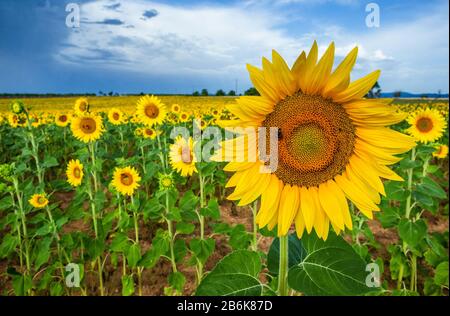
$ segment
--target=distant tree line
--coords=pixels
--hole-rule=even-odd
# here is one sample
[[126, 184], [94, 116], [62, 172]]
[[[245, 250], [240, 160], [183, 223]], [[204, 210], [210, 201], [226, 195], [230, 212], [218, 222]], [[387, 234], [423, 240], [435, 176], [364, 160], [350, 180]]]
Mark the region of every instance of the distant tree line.
[[[193, 96], [214, 96], [212, 95], [219, 96], [235, 96], [237, 95], [235, 90], [231, 90], [227, 93], [222, 89], [217, 90], [215, 94], [210, 94], [208, 90], [206, 89], [202, 89], [201, 91], [197, 91], [197, 90], [192, 93]], [[250, 88], [244, 92], [244, 95], [249, 96], [259, 96], [259, 94], [257, 90], [253, 87]]]

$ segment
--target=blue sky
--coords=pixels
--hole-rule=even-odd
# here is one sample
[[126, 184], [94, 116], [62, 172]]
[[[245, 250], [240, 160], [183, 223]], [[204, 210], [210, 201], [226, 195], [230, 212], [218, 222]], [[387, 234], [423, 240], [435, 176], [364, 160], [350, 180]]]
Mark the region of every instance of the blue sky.
[[[123, 93], [187, 93], [204, 88], [214, 91], [220, 88], [227, 90], [234, 89], [237, 80], [238, 91], [242, 92], [250, 86], [245, 64], [261, 65], [261, 56], [270, 56], [272, 49], [278, 50], [291, 65], [301, 50], [309, 50], [313, 40], [317, 40], [322, 53], [331, 41], [335, 41], [337, 62], [356, 45], [361, 49], [353, 75], [354, 80], [375, 69], [383, 70], [379, 83], [384, 91], [435, 92], [448, 92], [449, 81], [448, 0], [420, 1], [296, 0], [188, 1], [104, 0], [65, 1], [61, 0], [0, 0], [0, 92], [19, 93], [76, 93], [108, 91]], [[376, 2], [380, 9], [380, 28], [366, 27], [366, 4]], [[77, 3], [80, 8], [81, 28], [66, 27], [67, 3]]]

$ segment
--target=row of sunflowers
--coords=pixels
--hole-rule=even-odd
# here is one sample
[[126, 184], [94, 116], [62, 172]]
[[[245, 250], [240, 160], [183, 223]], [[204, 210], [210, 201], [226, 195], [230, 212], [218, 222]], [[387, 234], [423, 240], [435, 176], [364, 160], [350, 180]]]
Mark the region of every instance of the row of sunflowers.
[[[11, 101], [7, 112], [0, 114], [0, 144], [3, 154], [0, 161], [0, 258], [2, 262], [0, 285], [4, 295], [265, 295], [442, 295], [448, 293], [448, 138], [447, 134], [448, 102], [414, 102], [398, 105], [389, 100], [363, 98], [380, 74], [375, 72], [350, 84], [347, 79], [356, 59], [357, 48], [353, 50], [332, 73], [334, 45], [330, 46], [320, 61], [315, 42], [309, 53], [302, 52], [291, 69], [275, 51], [270, 62], [264, 58], [263, 70], [249, 65], [250, 76], [261, 96], [204, 100], [203, 107], [192, 109], [179, 96], [170, 106], [163, 97], [145, 96], [137, 98], [132, 108], [118, 104], [104, 109], [88, 98], [77, 99], [72, 109], [31, 108], [27, 101]], [[267, 149], [275, 141], [278, 147], [278, 168], [267, 172], [267, 161], [234, 161], [239, 152], [247, 157], [253, 148], [250, 140], [257, 136], [244, 133], [220, 143], [210, 160], [204, 160], [195, 148], [208, 142], [203, 137], [212, 126], [222, 133], [233, 127], [277, 127], [277, 133], [260, 138]], [[171, 137], [175, 126], [198, 132], [201, 136]], [[229, 143], [234, 144], [230, 162], [222, 151]], [[250, 142], [240, 148], [236, 145], [239, 138]], [[187, 103], [202, 100], [186, 96]]]

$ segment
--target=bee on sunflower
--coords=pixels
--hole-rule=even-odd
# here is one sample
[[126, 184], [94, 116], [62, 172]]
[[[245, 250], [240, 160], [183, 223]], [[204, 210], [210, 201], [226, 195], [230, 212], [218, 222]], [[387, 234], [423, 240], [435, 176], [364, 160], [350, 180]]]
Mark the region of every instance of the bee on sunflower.
[[47, 206], [49, 202], [45, 194], [34, 194], [29, 200], [28, 202], [35, 208], [43, 208]]
[[79, 186], [82, 182], [82, 181], [84, 174], [83, 170], [83, 166], [78, 159], [76, 160], [71, 160], [68, 165], [66, 170], [67, 180], [68, 178], [68, 183], [75, 187]]
[[194, 150], [194, 143], [191, 137], [187, 140], [180, 136], [176, 138], [175, 143], [170, 146], [170, 150], [169, 155], [171, 167], [178, 172], [184, 177], [190, 176], [197, 171], [195, 164], [197, 160]]
[[81, 141], [87, 143], [92, 142], [97, 140], [103, 135], [104, 129], [101, 116], [88, 113], [78, 116], [74, 117], [71, 122], [71, 129], [74, 136]]
[[124, 123], [125, 122], [125, 118], [124, 114], [121, 110], [114, 108], [112, 108], [108, 113], [108, 118], [110, 122], [114, 125], [120, 125]]
[[140, 121], [144, 124], [148, 126], [161, 125], [165, 119], [167, 114], [167, 110], [165, 105], [160, 101], [160, 99], [154, 96], [149, 96], [147, 95], [140, 98], [137, 103], [137, 108], [136, 113]]
[[133, 195], [136, 189], [140, 186], [139, 182], [141, 181], [141, 177], [139, 175], [137, 171], [134, 167], [126, 167], [122, 168], [116, 167], [116, 168], [113, 174], [112, 185], [116, 191], [123, 195], [127, 195], [129, 196]]
[[419, 110], [412, 114], [406, 121], [411, 125], [408, 129], [408, 133], [414, 137], [420, 142], [424, 143], [433, 142], [441, 138], [444, 132], [447, 125], [445, 118], [440, 114], [440, 112], [434, 109], [427, 108]]
[[[314, 230], [320, 238], [327, 240], [330, 224], [337, 234], [346, 228], [353, 229], [347, 198], [367, 217], [373, 218], [373, 212], [379, 211], [380, 195], [386, 195], [381, 178], [399, 181], [404, 180], [388, 167], [402, 159], [394, 155], [406, 152], [416, 145], [413, 138], [386, 127], [405, 120], [405, 115], [398, 113], [383, 100], [363, 98], [379, 78], [380, 71], [375, 71], [364, 77], [350, 83], [350, 73], [357, 58], [357, 48], [353, 49], [333, 71], [335, 45], [331, 44], [319, 60], [317, 42], [314, 42], [308, 54], [301, 52], [291, 69], [276, 51], [272, 51], [272, 62], [263, 57], [261, 69], [247, 65], [251, 80], [261, 96], [256, 97], [240, 97], [235, 104], [229, 105], [228, 109], [237, 119], [220, 122], [223, 127], [253, 127], [278, 128], [278, 166], [275, 171], [263, 173], [259, 170], [268, 170], [264, 161], [229, 162], [223, 170], [235, 172], [226, 186], [235, 188], [229, 199], [240, 200], [239, 205], [249, 204], [261, 196], [261, 206], [255, 220], [260, 228], [267, 227], [271, 230], [277, 226], [278, 236], [285, 238], [293, 223], [299, 237]], [[263, 135], [259, 139], [265, 140], [267, 148], [271, 148], [270, 135]], [[224, 158], [223, 149], [218, 154], [219, 160]], [[249, 145], [239, 150], [250, 151]]]

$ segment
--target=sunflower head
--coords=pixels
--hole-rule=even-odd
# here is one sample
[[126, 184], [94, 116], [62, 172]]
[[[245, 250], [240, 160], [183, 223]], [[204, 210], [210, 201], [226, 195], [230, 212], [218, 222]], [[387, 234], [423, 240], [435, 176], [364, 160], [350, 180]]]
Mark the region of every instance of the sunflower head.
[[13, 113], [18, 115], [22, 113], [26, 110], [24, 103], [21, 101], [17, 100], [10, 104], [10, 106], [11, 110]]
[[183, 177], [190, 176], [197, 171], [195, 164], [197, 160], [194, 150], [194, 143], [192, 138], [186, 139], [180, 136], [175, 141], [175, 143], [170, 146], [170, 154], [169, 152], [170, 163], [173, 169], [180, 173]]
[[95, 141], [99, 139], [103, 133], [104, 129], [101, 116], [88, 113], [74, 117], [71, 122], [71, 129], [74, 136], [81, 141], [87, 143]]
[[60, 113], [55, 116], [55, 124], [60, 127], [65, 127], [70, 123], [70, 119], [69, 115], [68, 115], [64, 113]]
[[185, 112], [181, 112], [179, 115], [179, 121], [183, 123], [187, 122], [188, 121], [190, 116], [189, 115], [189, 114]]
[[434, 157], [441, 159], [443, 159], [447, 157], [449, 151], [449, 147], [447, 145], [443, 144], [436, 146], [436, 150], [433, 154]]
[[139, 182], [142, 180], [138, 173], [136, 169], [132, 167], [128, 167], [122, 168], [117, 167], [114, 172], [112, 182], [113, 187], [121, 194], [130, 196], [134, 194], [135, 190], [140, 186]]
[[167, 114], [167, 110], [165, 106], [158, 98], [154, 96], [149, 96], [147, 95], [140, 98], [137, 103], [137, 109], [136, 113], [140, 121], [147, 126], [151, 126], [158, 125], [162, 124]]
[[48, 201], [49, 202], [45, 194], [35, 194], [29, 199], [29, 203], [35, 208], [43, 208], [48, 205]]
[[162, 190], [168, 190], [174, 187], [174, 180], [172, 174], [168, 174], [164, 173], [165, 174], [159, 173], [158, 175], [159, 189]]
[[145, 138], [150, 139], [154, 139], [159, 135], [161, 134], [161, 131], [153, 128], [145, 127], [146, 128], [142, 128], [142, 136]]
[[171, 111], [176, 114], [180, 113], [181, 111], [181, 107], [177, 104], [173, 104], [171, 107]]
[[441, 138], [444, 132], [447, 125], [445, 118], [440, 114], [438, 110], [432, 109], [426, 108], [428, 109], [421, 109], [417, 111], [409, 117], [407, 121], [411, 125], [408, 129], [408, 133], [414, 137], [419, 141], [423, 143], [433, 142]]
[[221, 112], [217, 109], [212, 109], [211, 111], [211, 115], [216, 118], [220, 118], [221, 114]]
[[74, 106], [74, 110], [76, 115], [83, 115], [90, 112], [90, 105], [87, 98], [80, 98], [78, 99], [77, 99]]
[[120, 110], [115, 108], [112, 108], [108, 113], [108, 118], [110, 122], [114, 125], [120, 125], [124, 123], [125, 121], [124, 113]]
[[71, 160], [68, 165], [66, 170], [67, 180], [68, 178], [68, 183], [75, 187], [79, 186], [82, 182], [83, 176], [84, 176], [83, 167], [79, 160]]
[[[403, 121], [405, 116], [389, 105], [389, 101], [363, 98], [378, 80], [379, 70], [350, 83], [350, 73], [356, 60], [357, 48], [353, 49], [333, 71], [334, 53], [334, 43], [330, 45], [320, 59], [318, 53], [318, 47], [315, 41], [308, 54], [302, 52], [290, 68], [279, 54], [273, 50], [272, 61], [263, 57], [261, 69], [248, 65], [251, 80], [261, 96], [255, 97], [240, 97], [235, 104], [228, 106], [229, 113], [237, 119], [220, 122], [223, 127], [237, 127], [250, 128], [252, 132], [224, 142], [218, 156], [224, 157], [223, 149], [232, 148], [232, 153], [225, 153], [225, 157], [232, 158], [225, 170], [235, 172], [226, 186], [236, 188], [228, 198], [232, 200], [240, 200], [239, 205], [246, 205], [261, 196], [261, 206], [256, 219], [259, 226], [271, 229], [277, 226], [279, 236], [286, 235], [293, 223], [300, 238], [305, 230], [309, 233], [314, 229], [319, 237], [327, 239], [330, 224], [337, 233], [353, 226], [347, 200], [351, 200], [362, 213], [371, 219], [373, 211], [379, 211], [380, 194], [385, 194], [382, 179], [403, 180], [386, 166], [401, 160], [395, 154], [403, 153], [415, 146], [414, 139], [385, 127]], [[268, 169], [269, 160], [262, 158], [270, 154], [273, 148], [277, 148], [277, 167]], [[238, 152], [249, 156], [251, 150], [256, 152], [260, 159], [241, 161], [236, 159]], [[244, 140], [244, 147], [230, 146], [226, 144], [238, 144], [237, 139]], [[262, 149], [259, 144], [265, 145]]]

